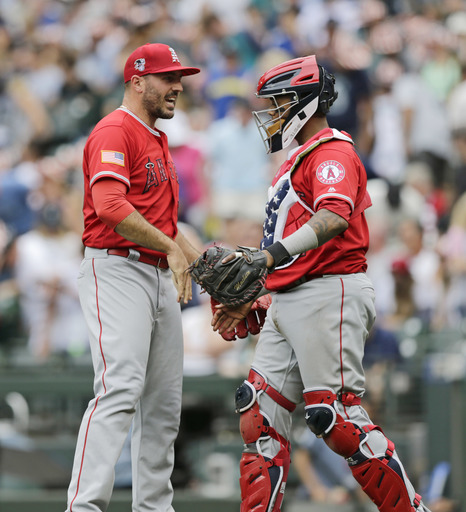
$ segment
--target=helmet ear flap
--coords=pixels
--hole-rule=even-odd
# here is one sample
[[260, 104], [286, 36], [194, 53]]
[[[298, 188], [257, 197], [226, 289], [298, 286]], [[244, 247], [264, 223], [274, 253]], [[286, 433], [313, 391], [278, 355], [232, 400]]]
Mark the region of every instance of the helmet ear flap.
[[324, 69], [323, 67], [319, 65], [320, 75], [320, 84], [319, 105], [316, 112], [326, 115], [329, 111], [334, 102], [338, 96], [338, 92], [336, 91], [334, 86], [335, 82], [335, 77]]

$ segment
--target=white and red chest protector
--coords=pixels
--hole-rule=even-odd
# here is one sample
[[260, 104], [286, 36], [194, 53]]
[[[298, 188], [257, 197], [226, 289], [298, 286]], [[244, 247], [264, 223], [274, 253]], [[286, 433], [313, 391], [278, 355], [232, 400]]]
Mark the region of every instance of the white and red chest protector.
[[271, 244], [288, 236], [307, 222], [318, 209], [325, 208], [343, 217], [350, 224], [345, 231], [322, 246], [292, 258], [276, 269], [267, 279], [266, 288], [273, 291], [286, 287], [304, 276], [316, 276], [328, 274], [346, 274], [364, 272], [367, 267], [365, 255], [369, 245], [369, 234], [364, 210], [372, 204], [366, 188], [367, 176], [364, 167], [353, 147], [353, 143], [351, 137], [334, 129], [327, 128], [318, 133], [305, 144], [297, 149], [288, 160], [283, 163], [276, 175], [270, 188], [264, 224], [264, 237], [260, 248], [264, 249]]

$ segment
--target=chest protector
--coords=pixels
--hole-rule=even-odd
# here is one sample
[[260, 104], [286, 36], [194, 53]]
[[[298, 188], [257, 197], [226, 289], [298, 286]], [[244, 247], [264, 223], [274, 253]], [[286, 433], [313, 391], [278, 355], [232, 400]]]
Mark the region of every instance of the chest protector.
[[[305, 144], [294, 153], [290, 159], [285, 162], [279, 171], [276, 179], [268, 191], [268, 201], [265, 208], [266, 216], [263, 226], [263, 238], [261, 244], [261, 250], [265, 249], [275, 242], [283, 239], [290, 211], [293, 206], [298, 203], [309, 212], [309, 218], [315, 213], [298, 195], [294, 189], [291, 178], [294, 171], [308, 154], [321, 144], [333, 139], [337, 139], [352, 143], [352, 139], [335, 129], [332, 129], [319, 139]], [[285, 268], [291, 265], [301, 255], [295, 255], [276, 268], [278, 269]]]

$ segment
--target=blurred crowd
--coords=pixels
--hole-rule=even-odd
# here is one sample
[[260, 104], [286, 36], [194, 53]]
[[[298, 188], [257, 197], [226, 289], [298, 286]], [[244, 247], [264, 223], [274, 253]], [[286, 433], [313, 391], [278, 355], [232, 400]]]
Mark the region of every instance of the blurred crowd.
[[[466, 8], [464, 0], [229, 0], [0, 0], [0, 317], [0, 349], [9, 351], [24, 339], [27, 350], [38, 363], [56, 355], [78, 356], [88, 349], [75, 285], [81, 257], [82, 150], [88, 133], [103, 116], [119, 106], [123, 95], [122, 69], [127, 56], [136, 47], [147, 42], [164, 42], [174, 47], [183, 63], [200, 67], [203, 71], [185, 83], [174, 118], [157, 125], [167, 133], [181, 185], [181, 218], [188, 233], [206, 244], [214, 240], [227, 244], [259, 245], [266, 190], [284, 154], [266, 155], [250, 111], [259, 106], [254, 94], [258, 78], [266, 69], [287, 59], [312, 53], [335, 77], [339, 96], [328, 118], [331, 126], [351, 133], [367, 169], [373, 205], [367, 212], [372, 235], [368, 271], [376, 287], [379, 326], [397, 333], [409, 319], [416, 318], [424, 329], [460, 328], [466, 308]], [[206, 336], [192, 341], [195, 358], [204, 350], [206, 372], [215, 371], [220, 349], [211, 346]], [[200, 318], [186, 310], [186, 325], [198, 326]], [[203, 297], [197, 296], [192, 307], [209, 309]], [[187, 327], [188, 334], [201, 327]], [[210, 329], [207, 311], [205, 329]]]
[[[0, 0], [0, 364], [24, 359], [33, 364], [67, 360], [87, 362], [87, 336], [77, 294], [76, 281], [82, 256], [82, 150], [88, 134], [102, 117], [119, 106], [123, 95], [122, 70], [127, 57], [136, 47], [148, 42], [164, 42], [174, 47], [183, 64], [201, 67], [202, 72], [186, 81], [173, 119], [156, 123], [167, 135], [180, 180], [180, 216], [184, 233], [196, 243], [259, 246], [267, 188], [286, 152], [267, 155], [250, 112], [264, 107], [254, 96], [258, 79], [269, 67], [291, 58], [311, 54], [335, 76], [339, 96], [329, 115], [329, 125], [351, 133], [367, 170], [373, 206], [367, 212], [371, 233], [368, 272], [375, 286], [378, 321], [366, 345], [367, 403], [377, 418], [383, 411], [387, 377], [400, 361], [399, 333], [415, 324], [418, 333], [454, 330], [465, 332], [466, 294], [466, 2], [462, 0]], [[210, 300], [196, 288], [195, 299], [183, 312], [186, 375], [242, 375], [248, 370], [256, 338], [226, 343], [210, 329]], [[331, 474], [319, 484], [308, 471], [309, 457], [319, 465], [320, 444], [312, 445], [308, 430], [297, 445], [301, 480], [315, 501], [359, 499], [343, 473]]]

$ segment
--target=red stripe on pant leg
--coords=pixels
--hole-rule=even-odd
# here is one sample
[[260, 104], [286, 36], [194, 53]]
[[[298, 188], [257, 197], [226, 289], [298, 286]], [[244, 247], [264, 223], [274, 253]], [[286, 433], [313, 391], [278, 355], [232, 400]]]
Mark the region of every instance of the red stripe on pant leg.
[[[106, 361], [103, 353], [102, 342], [102, 324], [100, 316], [99, 302], [98, 293], [98, 285], [97, 278], [95, 270], [94, 259], [92, 259], [92, 265], [95, 284], [96, 296], [96, 306], [97, 314], [99, 325], [99, 343], [100, 351], [102, 358], [104, 366], [104, 370], [102, 374], [102, 382], [104, 390], [104, 395], [106, 392], [105, 378], [106, 368]], [[70, 512], [72, 512], [72, 508], [73, 504], [77, 497], [79, 490], [80, 481], [82, 473], [83, 466], [88, 434], [92, 417], [97, 407], [100, 397], [100, 396], [96, 398], [96, 402], [93, 410], [90, 415], [87, 426], [86, 431], [81, 460], [80, 469], [77, 482], [77, 487], [75, 495], [70, 505]]]
[[107, 369], [106, 365], [106, 361], [103, 353], [102, 342], [102, 324], [100, 316], [99, 300], [98, 293], [98, 283], [94, 265], [95, 259], [92, 260], [92, 265], [95, 283], [96, 297], [96, 304], [97, 314], [99, 325], [99, 345], [102, 358], [104, 366], [104, 370], [102, 374], [102, 382], [104, 390], [104, 395], [106, 392], [105, 377], [106, 369]]
[[70, 504], [70, 512], [72, 512], [73, 508], [73, 504], [77, 497], [79, 490], [80, 481], [83, 467], [85, 450], [86, 448], [88, 434], [91, 420], [94, 413], [97, 407], [98, 402], [100, 398], [101, 397], [97, 397], [95, 405], [93, 410], [89, 418], [86, 430], [86, 433], [83, 448], [82, 456], [81, 460], [80, 469], [77, 482], [77, 487], [75, 495], [73, 499]]

